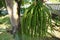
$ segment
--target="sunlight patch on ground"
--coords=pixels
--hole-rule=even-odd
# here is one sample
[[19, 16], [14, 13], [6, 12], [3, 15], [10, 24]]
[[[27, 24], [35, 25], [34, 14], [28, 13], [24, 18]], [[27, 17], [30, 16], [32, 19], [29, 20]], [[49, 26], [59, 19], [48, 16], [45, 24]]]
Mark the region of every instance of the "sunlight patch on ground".
[[3, 32], [0, 32], [1, 35]]
[[5, 29], [9, 27], [11, 25], [0, 24], [0, 29]]

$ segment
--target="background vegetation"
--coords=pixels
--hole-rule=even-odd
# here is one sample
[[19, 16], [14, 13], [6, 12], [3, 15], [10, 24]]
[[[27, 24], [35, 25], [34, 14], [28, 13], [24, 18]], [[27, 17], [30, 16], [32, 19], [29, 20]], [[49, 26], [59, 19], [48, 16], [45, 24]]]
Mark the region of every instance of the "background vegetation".
[[[27, 8], [25, 13], [24, 13], [23, 17], [21, 17], [22, 20], [21, 20], [21, 23], [22, 23], [22, 38], [23, 40], [40, 40], [40, 37], [41, 37], [41, 40], [60, 40], [60, 39], [47, 33], [48, 27], [50, 26], [51, 28], [54, 28], [54, 27], [60, 27], [60, 19], [59, 19], [59, 16], [56, 15], [56, 16], [54, 15], [53, 16], [52, 15], [50, 15], [50, 13], [49, 12], [51, 11], [48, 8], [45, 7], [45, 4], [43, 5], [43, 3], [42, 2], [40, 3], [40, 2], [37, 2], [36, 4], [34, 3], [34, 4], [32, 3], [31, 6]], [[10, 23], [10, 20], [7, 14], [1, 14], [1, 11], [0, 14], [1, 16], [0, 16], [0, 40], [14, 40], [13, 35], [10, 34], [10, 33], [6, 32], [6, 30], [8, 30], [11, 29], [11, 23]], [[17, 34], [16, 34], [16, 39], [18, 39]], [[36, 17], [38, 20], [36, 20]], [[49, 26], [46, 26], [48, 24]], [[56, 30], [57, 28], [53, 30]], [[36, 27], [38, 27], [37, 29]], [[30, 32], [32, 33], [30, 34]], [[2, 6], [1, 7], [2, 8]], [[37, 13], [39, 13], [37, 14]], [[38, 21], [40, 21], [38, 22]], [[39, 23], [39, 22], [41, 22]], [[51, 23], [53, 23], [51, 24]], [[38, 24], [40, 24], [38, 25]], [[40, 26], [40, 25], [42, 25]], [[30, 30], [32, 30], [30, 31]], [[2, 5], [2, 4], [1, 5]], [[39, 10], [39, 11], [38, 11]], [[45, 14], [44, 14], [45, 13]], [[51, 16], [52, 16], [52, 17]], [[52, 21], [53, 21], [53, 22]], [[37, 22], [37, 23], [36, 23]], [[47, 23], [48, 22], [48, 23]], [[38, 23], [38, 24], [37, 23]], [[40, 29], [41, 28], [41, 29]], [[41, 31], [40, 31], [41, 30]], [[58, 30], [59, 31], [59, 30]]]

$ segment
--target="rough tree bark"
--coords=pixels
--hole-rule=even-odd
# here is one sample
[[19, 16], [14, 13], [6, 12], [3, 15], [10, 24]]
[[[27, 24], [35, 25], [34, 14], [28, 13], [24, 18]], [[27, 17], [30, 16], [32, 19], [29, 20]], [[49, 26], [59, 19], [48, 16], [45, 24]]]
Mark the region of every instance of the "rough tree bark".
[[21, 33], [21, 29], [20, 20], [20, 7], [21, 3], [20, 0], [5, 0], [7, 9], [10, 19], [12, 27], [12, 31], [11, 31], [13, 35], [17, 34], [15, 33], [20, 30]]

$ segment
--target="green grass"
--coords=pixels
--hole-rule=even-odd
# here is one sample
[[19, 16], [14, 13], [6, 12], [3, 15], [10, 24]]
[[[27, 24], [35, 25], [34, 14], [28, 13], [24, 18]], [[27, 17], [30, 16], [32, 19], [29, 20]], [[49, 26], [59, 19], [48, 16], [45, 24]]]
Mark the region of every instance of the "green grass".
[[6, 16], [0, 16], [0, 40], [14, 40], [12, 35], [6, 32], [6, 29], [11, 27], [10, 22], [8, 15], [4, 15]]
[[10, 22], [8, 15], [4, 15], [6, 16], [1, 16], [0, 19], [0, 24], [7, 23], [5, 24], [10, 24], [9, 20]]
[[11, 34], [10, 34], [6, 32], [2, 32], [0, 35], [0, 40], [14, 40]]

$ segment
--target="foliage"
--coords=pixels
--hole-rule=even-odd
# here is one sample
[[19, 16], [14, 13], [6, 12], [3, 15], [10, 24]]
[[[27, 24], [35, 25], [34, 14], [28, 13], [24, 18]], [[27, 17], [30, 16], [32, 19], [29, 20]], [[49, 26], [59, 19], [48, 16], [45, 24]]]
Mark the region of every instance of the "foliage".
[[7, 6], [5, 4], [5, 0], [0, 0], [0, 8], [2, 8], [3, 6]]
[[51, 15], [49, 10], [44, 4], [44, 3], [38, 0], [34, 2], [26, 11], [23, 16], [22, 21], [22, 35], [25, 34], [28, 36], [31, 36], [32, 38], [37, 37], [43, 37], [44, 38], [46, 36], [47, 30], [50, 25], [51, 28]]
[[[0, 40], [13, 40], [13, 38], [11, 34], [7, 33], [5, 29], [3, 30], [3, 28], [5, 28], [6, 26], [9, 27], [9, 24], [11, 28], [10, 22], [8, 16], [6, 15], [2, 17], [0, 17]], [[31, 39], [31, 40], [36, 40], [40, 38], [35, 37], [35, 38], [32, 38], [33, 37], [28, 36], [25, 34], [22, 35], [22, 38], [23, 40], [30, 40]], [[59, 40], [55, 38], [52, 38], [52, 37], [50, 38], [50, 36], [46, 38], [46, 40]], [[60, 19], [55, 18], [54, 20], [57, 20], [58, 23], [60, 24]], [[1, 26], [1, 25], [3, 25]], [[11, 29], [9, 28], [9, 29]], [[8, 21], [8, 22], [7, 21]], [[56, 21], [55, 22], [56, 22]], [[3, 24], [4, 24], [4, 25]], [[25, 29], [26, 30], [26, 29]], [[2, 33], [1, 32], [2, 32]], [[31, 38], [32, 38], [32, 39]]]
[[5, 15], [6, 15], [6, 13], [2, 13], [2, 11], [4, 8], [2, 7], [6, 7], [5, 2], [5, 0], [0, 0], [0, 16]]
[[[23, 15], [23, 19], [22, 19], [22, 28], [21, 29], [22, 29], [22, 36], [24, 34], [31, 37], [31, 38], [34, 38], [35, 37], [37, 38], [37, 37], [44, 38], [46, 36], [47, 30], [49, 26], [51, 27], [51, 15], [49, 9], [43, 4], [44, 3], [38, 0], [38, 1], [33, 2], [32, 5], [26, 10], [25, 14]], [[15, 35], [16, 38], [16, 40], [18, 39], [19, 40], [19, 38], [21, 38], [21, 36], [20, 36], [21, 34], [19, 34], [19, 31], [18, 34]], [[27, 0], [26, 0], [28, 2]], [[18, 37], [20, 37], [18, 38]], [[19, 36], [18, 36], [19, 35]]]

